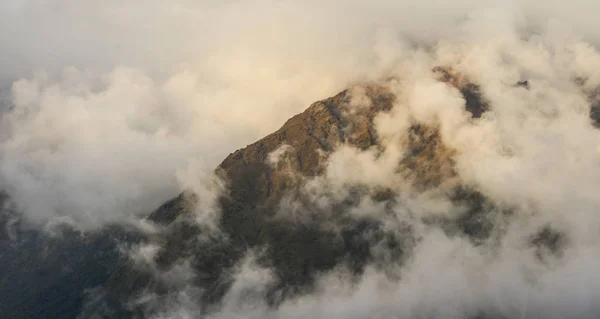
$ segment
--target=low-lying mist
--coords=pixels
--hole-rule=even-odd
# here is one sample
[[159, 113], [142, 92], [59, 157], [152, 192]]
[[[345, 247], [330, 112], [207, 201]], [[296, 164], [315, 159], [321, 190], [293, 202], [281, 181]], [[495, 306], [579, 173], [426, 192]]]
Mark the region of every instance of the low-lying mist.
[[[348, 144], [338, 145], [326, 159], [322, 176], [297, 178], [302, 201], [290, 195], [280, 202], [277, 217], [297, 224], [317, 218], [328, 222], [322, 226], [336, 228], [335, 205], [353, 195], [357, 204], [345, 213], [349, 218], [378, 220], [397, 239], [408, 237], [402, 248], [411, 253], [399, 260], [391, 258], [374, 243], [369, 248], [376, 257], [359, 277], [342, 266], [320, 275], [314, 289], [285, 298], [275, 308], [268, 300], [268, 286], [277, 280], [272, 269], [256, 261], [262, 252], [249, 250], [230, 276], [233, 283], [219, 304], [208, 309], [197, 301], [206, 291], [189, 283], [197, 274], [184, 261], [173, 269], [153, 271], [157, 279], [171, 281], [176, 291], [166, 296], [144, 295], [131, 302], [147, 305], [149, 316], [160, 318], [386, 318], [594, 318], [598, 316], [600, 248], [600, 132], [595, 117], [600, 86], [600, 23], [594, 14], [600, 6], [590, 1], [418, 1], [201, 1], [120, 1], [13, 0], [0, 4], [1, 71], [0, 186], [28, 222], [39, 227], [62, 221], [88, 232], [142, 217], [186, 189], [199, 196], [196, 221], [218, 230], [218, 209], [214, 203], [227, 181], [218, 182], [212, 171], [228, 154], [271, 133], [313, 102], [352, 87], [347, 118], [373, 106], [361, 85], [381, 86], [396, 96], [391, 110], [376, 115], [372, 124], [380, 145], [363, 150]], [[436, 130], [442, 148], [436, 154], [453, 172], [440, 174], [441, 181], [423, 188], [415, 183], [415, 174], [397, 169], [407, 153], [411, 127], [416, 124]], [[484, 238], [473, 238], [447, 228], [443, 221], [456, 221], [466, 209], [448, 197], [459, 185], [475, 191], [486, 199], [485, 211], [492, 225]], [[465, 108], [465, 97], [459, 89], [461, 81], [475, 84], [488, 107], [477, 119]], [[155, 267], [153, 244], [125, 250], [142, 267]], [[273, 166], [295, 149], [286, 144], [270, 157]], [[455, 85], [440, 80], [435, 67], [453, 70]], [[393, 196], [385, 205], [373, 200], [371, 195], [385, 188]], [[424, 174], [438, 174], [439, 168], [423, 169]], [[360, 185], [360, 196], [351, 192]]]

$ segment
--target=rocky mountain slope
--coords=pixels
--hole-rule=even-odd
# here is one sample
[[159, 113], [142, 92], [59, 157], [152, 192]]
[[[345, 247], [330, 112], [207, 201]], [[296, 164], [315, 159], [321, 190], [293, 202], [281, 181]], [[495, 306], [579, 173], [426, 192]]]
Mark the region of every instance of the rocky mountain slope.
[[[359, 198], [367, 198], [385, 208], [395, 201], [395, 191], [388, 189], [368, 189], [359, 185], [348, 185], [348, 193], [325, 206], [313, 202], [306, 194], [306, 182], [324, 174], [327, 161], [333, 152], [346, 144], [360, 150], [374, 149], [377, 153], [382, 147], [374, 128], [376, 115], [391, 111], [397, 98], [385, 84], [365, 84], [358, 87], [362, 107], [355, 107], [356, 90], [350, 89], [313, 104], [305, 111], [291, 118], [277, 131], [252, 144], [229, 155], [214, 172], [226, 185], [216, 203], [218, 232], [195, 222], [199, 198], [191, 192], [182, 193], [150, 214], [147, 219], [160, 230], [151, 235], [120, 228], [72, 241], [80, 244], [49, 243], [59, 252], [52, 254], [58, 260], [38, 260], [22, 255], [8, 243], [9, 233], [1, 233], [2, 258], [14, 260], [11, 264], [0, 262], [4, 273], [17, 274], [19, 269], [27, 268], [34, 272], [50, 272], [55, 279], [42, 292], [30, 293], [25, 289], [17, 294], [19, 300], [9, 301], [0, 307], [9, 318], [40, 317], [60, 313], [67, 319], [81, 313], [84, 318], [101, 312], [111, 317], [144, 317], [158, 312], [154, 305], [166, 302], [185, 285], [203, 291], [194, 296], [193, 302], [207, 305], [203, 311], [210, 312], [230, 290], [236, 266], [250, 251], [255, 252], [258, 264], [273, 270], [275, 279], [269, 286], [266, 293], [269, 305], [276, 306], [287, 298], [312, 291], [317, 276], [341, 266], [356, 276], [361, 275], [367, 265], [386, 268], [377, 262], [382, 258], [400, 265], [410, 253], [414, 238], [410, 227], [390, 230], [378, 219], [350, 217], [346, 212], [360, 205]], [[453, 150], [442, 144], [439, 128], [415, 122], [407, 129], [403, 155], [396, 168], [420, 190], [433, 189], [454, 176]], [[490, 237], [497, 215], [510, 215], [510, 211], [489, 208], [494, 205], [478, 192], [465, 185], [455, 184], [443, 194], [452, 202], [465, 208], [457, 220], [440, 218], [429, 222], [440, 224], [446, 232], [460, 233], [477, 243]], [[439, 80], [457, 88], [463, 95], [465, 108], [475, 121], [490, 109], [478, 86], [448, 68], [434, 68]], [[531, 245], [555, 251], [560, 248], [562, 234], [546, 227], [531, 239]], [[134, 260], [124, 260], [114, 254], [123, 247], [152, 246], [152, 252], [143, 265]], [[68, 297], [67, 291], [75, 293], [94, 287], [97, 294], [85, 300]], [[65, 302], [48, 300], [47, 304], [37, 300], [61, 295], [70, 300], [69, 310], [60, 309]], [[303, 210], [304, 220], [280, 218], [294, 209]], [[72, 272], [67, 274], [62, 267], [48, 270], [40, 265], [58, 265], [62, 263], [73, 264]], [[33, 248], [48, 241], [34, 236], [26, 242]], [[24, 279], [4, 275], [1, 281], [14, 283]], [[591, 113], [593, 122], [600, 123], [596, 106]], [[529, 82], [516, 83], [515, 89], [528, 89]], [[38, 305], [36, 309], [27, 309], [18, 302]], [[193, 276], [180, 278], [185, 271], [192, 271]], [[298, 205], [294, 207], [284, 205], [291, 199]], [[8, 284], [0, 286], [1, 295], [11, 294], [3, 291]], [[21, 283], [24, 288], [33, 283]], [[27, 261], [29, 266], [18, 264]]]
[[[363, 101], [368, 107], [356, 109], [352, 105], [352, 90], [343, 91], [335, 96], [312, 104], [306, 111], [291, 118], [276, 132], [228, 156], [217, 168], [216, 174], [226, 181], [226, 192], [219, 200], [221, 234], [217, 238], [207, 239], [200, 235], [204, 230], [188, 220], [193, 216], [196, 196], [184, 193], [170, 201], [149, 216], [149, 220], [167, 227], [154, 261], [157, 267], [165, 271], [184, 261], [189, 261], [196, 272], [202, 275], [195, 278], [195, 286], [208, 287], [200, 302], [216, 302], [226, 293], [231, 281], [230, 275], [233, 268], [249, 249], [263, 251], [258, 262], [275, 270], [277, 279], [269, 290], [269, 302], [273, 305], [290, 296], [309, 291], [317, 275], [337, 267], [347, 267], [356, 275], [362, 274], [365, 266], [376, 259], [370, 248], [375, 244], [385, 249], [394, 260], [401, 262], [409, 245], [399, 242], [378, 220], [349, 218], [344, 212], [358, 205], [357, 199], [365, 193], [358, 184], [351, 195], [333, 205], [336, 227], [332, 229], [325, 226], [327, 222], [319, 218], [321, 208], [303, 199], [299, 190], [306, 180], [322, 174], [328, 156], [341, 145], [350, 145], [362, 150], [381, 147], [374, 129], [374, 118], [381, 113], [390, 111], [396, 98], [384, 85], [367, 84], [360, 87], [368, 101]], [[408, 132], [408, 151], [398, 166], [418, 186], [424, 188], [433, 187], [453, 175], [451, 152], [441, 142], [437, 128], [413, 123]], [[130, 263], [113, 274], [107, 285], [115, 300], [122, 302], [136, 293], [158, 292], [166, 296], [169, 292], [169, 285]], [[448, 229], [456, 229], [476, 238], [485, 237], [490, 227], [487, 217], [481, 214], [485, 199], [476, 192], [458, 187], [448, 194], [455, 201], [471, 207], [456, 226], [448, 224]], [[477, 86], [457, 77], [450, 69], [436, 68], [441, 80], [460, 89], [465, 99], [465, 108], [477, 119], [488, 107]], [[303, 210], [308, 210], [312, 219], [298, 223], [276, 217], [283, 208], [280, 201], [287, 196], [292, 196], [304, 203]], [[381, 203], [393, 200], [393, 194], [383, 189], [367, 196]], [[280, 156], [278, 163], [272, 161], [273, 153]], [[142, 308], [128, 310], [143, 313]], [[410, 229], [406, 229], [408, 242]]]

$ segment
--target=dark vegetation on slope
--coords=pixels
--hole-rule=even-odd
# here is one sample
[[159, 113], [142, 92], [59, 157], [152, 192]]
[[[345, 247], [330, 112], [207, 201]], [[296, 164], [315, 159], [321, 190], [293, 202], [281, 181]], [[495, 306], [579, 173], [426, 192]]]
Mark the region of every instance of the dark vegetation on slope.
[[134, 241], [135, 237], [127, 234], [124, 230], [116, 227], [97, 233], [83, 235], [67, 227], [55, 230], [61, 235], [55, 236], [37, 230], [24, 228], [17, 215], [5, 207], [0, 213], [1, 236], [0, 241], [0, 318], [75, 318], [81, 310], [86, 289], [104, 284], [117, 266], [125, 261], [117, 249], [117, 243], [121, 241]]

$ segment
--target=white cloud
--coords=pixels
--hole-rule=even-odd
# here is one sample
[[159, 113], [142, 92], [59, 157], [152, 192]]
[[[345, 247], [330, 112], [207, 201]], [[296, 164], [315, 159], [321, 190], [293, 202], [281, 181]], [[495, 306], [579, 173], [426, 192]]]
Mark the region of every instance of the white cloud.
[[[399, 97], [391, 113], [376, 117], [375, 126], [385, 151], [360, 151], [345, 145], [329, 157], [327, 175], [307, 183], [306, 192], [323, 208], [347, 194], [347, 184], [359, 184], [374, 188], [390, 188], [400, 193], [395, 218], [414, 223], [423, 238], [398, 283], [369, 271], [356, 286], [343, 279], [316, 294], [289, 301], [276, 311], [253, 299], [253, 311], [236, 303], [245, 282], [258, 287], [269, 278], [264, 270], [246, 273], [228, 297], [227, 315], [241, 312], [258, 317], [358, 318], [372, 315], [410, 317], [420, 314], [458, 318], [485, 308], [504, 315], [531, 314], [546, 318], [592, 317], [598, 293], [595, 250], [599, 245], [600, 132], [590, 124], [588, 94], [600, 85], [600, 64], [597, 3], [589, 1], [445, 1], [270, 1], [121, 1], [13, 0], [0, 3], [1, 89], [11, 87], [10, 106], [3, 106], [0, 133], [0, 183], [30, 220], [42, 225], [63, 219], [87, 229], [144, 214], [183, 189], [192, 189], [200, 196], [199, 221], [213, 223], [216, 215], [214, 200], [222, 186], [210, 172], [229, 153], [273, 131], [312, 102], [360, 82], [393, 78], [385, 83]], [[442, 191], [418, 194], [395, 168], [405, 151], [406, 130], [414, 120], [439, 129], [443, 143], [453, 150], [457, 178], [499, 204], [517, 209], [500, 247], [474, 246], [463, 238], [450, 238], [419, 223], [417, 218], [453, 210]], [[430, 68], [450, 65], [479, 86], [492, 109], [476, 122], [470, 119], [458, 90], [434, 79]], [[535, 260], [523, 241], [546, 222], [563, 230], [570, 243], [563, 259], [547, 269]], [[378, 214], [382, 209], [366, 199], [353, 214]], [[357, 87], [349, 104], [358, 108], [369, 105]], [[195, 291], [184, 290], [179, 300], [189, 304]], [[529, 89], [514, 86], [520, 80], [529, 80]], [[582, 88], [575, 85], [574, 78], [587, 79]]]

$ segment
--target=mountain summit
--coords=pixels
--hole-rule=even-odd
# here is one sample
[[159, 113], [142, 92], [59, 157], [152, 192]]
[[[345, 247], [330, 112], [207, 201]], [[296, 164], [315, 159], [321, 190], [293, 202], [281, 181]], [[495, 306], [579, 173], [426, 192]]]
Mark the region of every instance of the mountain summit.
[[[168, 201], [147, 217], [151, 232], [117, 225], [83, 237], [72, 231], [62, 240], [25, 232], [17, 235], [27, 239], [24, 243], [33, 250], [45, 245], [56, 251], [52, 258], [19, 256], [18, 249], [8, 244], [2, 246], [6, 256], [12, 256], [13, 263], [4, 265], [3, 271], [28, 285], [22, 274], [46, 272], [49, 283], [39, 291], [25, 289], [15, 292], [15, 304], [1, 305], [12, 319], [44, 314], [95, 316], [101, 313], [111, 317], [160, 317], [165, 305], [181, 302], [182, 295], [192, 305], [202, 305], [198, 311], [207, 314], [220, 310], [235, 292], [253, 295], [275, 309], [285, 302], [320, 290], [320, 280], [333, 271], [340, 271], [357, 283], [370, 268], [397, 279], [397, 267], [412, 258], [415, 247], [423, 238], [411, 219], [419, 218], [424, 226], [434, 225], [449, 236], [465, 237], [473, 246], [494, 245], [505, 231], [504, 222], [514, 214], [514, 208], [499, 204], [457, 177], [456, 162], [457, 151], [444, 142], [440, 126], [409, 117], [407, 123], [393, 122], [395, 106], [402, 97], [393, 88], [393, 79], [388, 83], [368, 83], [354, 86], [334, 96], [314, 103], [303, 112], [291, 118], [277, 131], [229, 155], [214, 171], [217, 196], [213, 203], [191, 190]], [[462, 114], [475, 126], [491, 108], [479, 86], [451, 68], [436, 67], [432, 70], [438, 86], [457, 93], [462, 105]], [[559, 256], [567, 240], [562, 232], [549, 225], [544, 225], [530, 234], [526, 243], [535, 253], [540, 262], [547, 262], [549, 256]], [[22, 307], [29, 299], [36, 300], [61, 291], [69, 291], [77, 295], [84, 290], [86, 298], [69, 297], [70, 303], [66, 306], [59, 301], [33, 302], [41, 307]], [[239, 287], [239, 276], [249, 264], [259, 279], [257, 287]], [[403, 130], [394, 140], [382, 135], [377, 128], [386, 126]], [[423, 205], [452, 213], [418, 216], [410, 210], [424, 210]], [[357, 167], [357, 171], [344, 170], [339, 175], [334, 164], [340, 162]], [[371, 171], [361, 169], [360, 163], [365, 160], [383, 165]], [[383, 170], [390, 183], [369, 184]], [[531, 85], [527, 80], [514, 84], [514, 90], [529, 90]], [[208, 223], [198, 223], [198, 216], [208, 214], [215, 219]], [[74, 252], [67, 258], [57, 258], [61, 252]], [[403, 206], [404, 217], [400, 218], [395, 208]], [[591, 118], [596, 122], [598, 114], [592, 106]], [[6, 231], [11, 218], [4, 219]], [[260, 278], [261, 269], [269, 273]], [[97, 275], [89, 278], [88, 269]], [[5, 231], [2, 238], [13, 236]]]
[[[148, 241], [158, 247], [151, 264], [165, 271], [185, 262], [199, 274], [193, 282], [199, 287], [208, 287], [201, 297], [204, 303], [218, 302], [230, 288], [234, 269], [249, 251], [259, 251], [258, 263], [274, 270], [275, 279], [268, 288], [268, 301], [274, 305], [289, 297], [311, 291], [314, 281], [319, 275], [338, 267], [348, 268], [353, 275], [360, 275], [367, 265], [379, 259], [372, 247], [379, 246], [394, 260], [401, 262], [410, 246], [388, 231], [381, 222], [371, 218], [352, 218], [346, 212], [358, 206], [363, 195], [381, 204], [394, 200], [394, 191], [389, 189], [368, 190], [358, 185], [348, 185], [350, 192], [324, 208], [313, 202], [306, 193], [306, 184], [324, 174], [329, 157], [341, 147], [380, 152], [383, 146], [378, 140], [374, 122], [377, 116], [392, 110], [396, 97], [388, 86], [377, 84], [362, 84], [315, 103], [303, 112], [291, 118], [277, 131], [252, 144], [229, 155], [214, 172], [225, 182], [225, 190], [218, 200], [218, 233], [214, 234], [193, 222], [198, 197], [191, 193], [184, 193], [166, 203], [147, 218], [165, 228], [158, 241]], [[438, 129], [414, 122], [406, 132], [406, 151], [396, 168], [422, 190], [435, 187], [453, 176], [452, 151], [442, 144]], [[123, 303], [133, 295], [153, 291], [166, 296], [170, 293], [169, 283], [153, 275], [155, 269], [141, 269], [131, 262], [112, 275], [106, 287]], [[485, 200], [478, 193], [456, 186], [447, 194], [455, 201], [470, 206], [455, 227], [475, 237], [482, 237], [488, 229], [478, 209]], [[458, 89], [464, 97], [465, 109], [478, 119], [488, 107], [477, 86], [454, 74], [451, 69], [435, 68], [440, 80]], [[281, 216], [292, 216], [294, 210], [302, 211], [303, 218], [295, 220]], [[411, 238], [407, 227], [406, 238]]]

